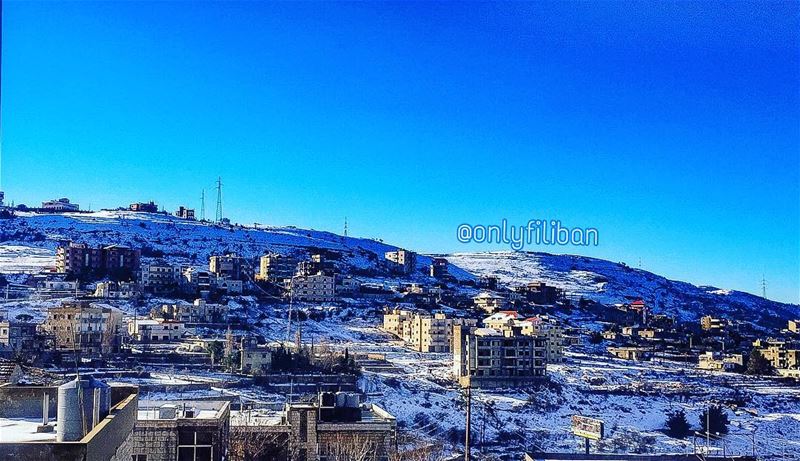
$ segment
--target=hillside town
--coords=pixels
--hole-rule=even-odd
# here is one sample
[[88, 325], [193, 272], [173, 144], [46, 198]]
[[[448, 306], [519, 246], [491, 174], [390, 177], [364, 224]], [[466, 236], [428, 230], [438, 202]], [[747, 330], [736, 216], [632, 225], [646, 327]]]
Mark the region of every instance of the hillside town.
[[[736, 419], [758, 417], [741, 392], [748, 383], [788, 390], [773, 396], [796, 399], [800, 373], [800, 317], [762, 326], [742, 317], [708, 313], [691, 320], [677, 316], [656, 294], [605, 303], [570, 291], [557, 281], [530, 278], [522, 274], [510, 281], [489, 273], [469, 273], [441, 255], [425, 255], [378, 243], [360, 265], [353, 263], [347, 241], [341, 249], [301, 244], [256, 254], [214, 250], [201, 257], [188, 257], [181, 245], [153, 245], [166, 230], [180, 240], [188, 231], [269, 232], [220, 220], [213, 222], [196, 219], [194, 210], [182, 207], [170, 214], [151, 202], [97, 212], [85, 212], [65, 198], [43, 202], [41, 207], [4, 206], [0, 239], [4, 249], [44, 247], [50, 254], [38, 268], [21, 269], [24, 255], [3, 259], [0, 289], [0, 402], [0, 459], [249, 460], [542, 459], [542, 453], [561, 452], [580, 460], [579, 453], [613, 453], [645, 459], [793, 459], [800, 445], [779, 446], [775, 434], [764, 434], [761, 444], [747, 432], [756, 426]], [[547, 414], [569, 374], [590, 363], [604, 363], [610, 374], [593, 373], [585, 384], [597, 395], [659, 396], [672, 402], [662, 414], [660, 442], [610, 421], [610, 415], [583, 412], [573, 404], [569, 418], [532, 439], [512, 431], [507, 411], [487, 429], [487, 412], [504, 396], [523, 394], [532, 411]], [[705, 421], [679, 408], [700, 382], [739, 382], [739, 391], [708, 398]], [[638, 377], [623, 387], [609, 386], [618, 369], [636, 370], [641, 375], [678, 371], [685, 375], [668, 388]], [[438, 407], [430, 387], [439, 388], [453, 426], [440, 425], [426, 412], [411, 412], [399, 403], [410, 398], [418, 410]], [[102, 230], [80, 231], [70, 238], [56, 237], [35, 222], [57, 216], [59, 226], [103, 225]], [[135, 232], [148, 236], [137, 245], [107, 237]], [[175, 230], [181, 222], [196, 227]]]

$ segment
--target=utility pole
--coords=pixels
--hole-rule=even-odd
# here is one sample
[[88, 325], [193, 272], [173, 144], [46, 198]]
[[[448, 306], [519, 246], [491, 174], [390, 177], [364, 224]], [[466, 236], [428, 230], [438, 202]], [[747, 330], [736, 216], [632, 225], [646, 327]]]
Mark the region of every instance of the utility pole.
[[222, 194], [222, 186], [221, 177], [218, 177], [217, 184], [216, 189], [217, 187], [217, 193], [216, 216], [216, 222], [219, 223], [222, 221], [223, 217]]
[[468, 385], [466, 389], [467, 398], [466, 419], [465, 442], [465, 450], [464, 461], [470, 461], [471, 458], [470, 453], [470, 442], [471, 420], [471, 385]]

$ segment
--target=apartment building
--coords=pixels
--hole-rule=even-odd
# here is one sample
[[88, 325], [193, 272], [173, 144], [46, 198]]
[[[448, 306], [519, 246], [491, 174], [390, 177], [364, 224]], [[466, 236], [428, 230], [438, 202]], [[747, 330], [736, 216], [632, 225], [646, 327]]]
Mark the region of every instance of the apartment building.
[[131, 299], [140, 295], [140, 292], [138, 284], [131, 282], [120, 282], [108, 281], [106, 282], [97, 282], [93, 296], [92, 297], [106, 299]]
[[700, 369], [712, 371], [734, 371], [743, 367], [745, 363], [745, 360], [743, 354], [725, 354], [717, 352], [709, 351], [700, 355], [698, 359], [698, 368]]
[[729, 323], [724, 319], [715, 317], [708, 315], [702, 317], [700, 323], [701, 327], [704, 331], [713, 332], [719, 332], [723, 330]]
[[246, 264], [244, 258], [234, 253], [230, 254], [222, 255], [214, 255], [210, 257], [209, 264], [209, 271], [219, 277], [224, 277], [233, 280], [243, 280], [244, 275], [243, 268]]
[[394, 271], [403, 274], [410, 274], [415, 271], [416, 263], [416, 253], [406, 250], [400, 249], [395, 251], [390, 251], [385, 253], [385, 259], [391, 263], [390, 265]]
[[800, 368], [800, 351], [795, 344], [785, 342], [773, 339], [758, 340], [753, 343], [754, 347], [769, 361], [776, 370], [781, 370], [796, 369]]
[[411, 320], [415, 314], [414, 310], [395, 308], [386, 310], [383, 317], [383, 330], [388, 332], [402, 339], [407, 342], [410, 342], [411, 334]]
[[787, 326], [788, 331], [792, 333], [800, 333], [800, 320], [789, 320]]
[[506, 306], [507, 302], [503, 297], [490, 292], [483, 292], [473, 298], [474, 305], [478, 308], [488, 313], [493, 313], [501, 310]]
[[192, 304], [185, 303], [179, 304], [163, 304], [159, 308], [155, 308], [151, 311], [150, 315], [152, 319], [166, 319], [173, 320], [187, 324], [222, 323], [226, 321], [229, 309], [227, 305], [211, 303], [206, 302], [204, 299], [195, 299]]
[[335, 298], [335, 277], [321, 274], [316, 275], [302, 276], [296, 276], [291, 279], [290, 286], [291, 294], [297, 301], [312, 302], [332, 302]]
[[454, 344], [453, 348], [454, 360], [453, 371], [461, 387], [490, 388], [527, 386], [546, 377], [546, 341], [543, 337], [523, 335], [520, 328], [516, 327], [500, 331], [490, 328], [463, 327], [457, 324], [454, 328]]
[[69, 244], [58, 246], [56, 253], [56, 272], [78, 274], [88, 271], [110, 271], [124, 269], [131, 271], [134, 275], [139, 269], [141, 255], [140, 250], [135, 250], [124, 246], [116, 245], [104, 246], [93, 248], [87, 245], [70, 242]]
[[0, 354], [6, 355], [35, 353], [41, 351], [43, 345], [40, 335], [37, 334], [37, 324], [33, 323], [10, 320], [4, 320], [0, 322]]
[[562, 363], [564, 360], [564, 348], [565, 342], [563, 330], [559, 324], [553, 319], [546, 317], [535, 317], [524, 319], [515, 311], [500, 311], [484, 319], [483, 323], [485, 327], [501, 331], [518, 328], [522, 334], [534, 336], [546, 339], [546, 353], [547, 363]]
[[141, 343], [164, 343], [177, 341], [181, 339], [187, 331], [183, 322], [172, 320], [130, 319], [127, 326], [128, 334], [133, 341]]
[[261, 256], [259, 266], [259, 271], [256, 276], [256, 280], [278, 284], [290, 279], [294, 276], [299, 261], [295, 258], [275, 253], [270, 253]]
[[71, 202], [67, 197], [43, 202], [41, 207], [44, 211], [53, 212], [74, 212], [79, 211], [79, 205]]
[[440, 278], [446, 276], [448, 273], [448, 261], [444, 258], [432, 258], [431, 263], [429, 267], [429, 274], [431, 277]]
[[122, 312], [107, 305], [92, 304], [82, 301], [78, 302], [65, 302], [61, 306], [48, 309], [46, 319], [41, 325], [41, 330], [52, 342], [55, 350], [61, 352], [79, 352], [86, 355], [108, 354], [116, 349], [119, 345], [122, 320]]
[[383, 329], [388, 332], [400, 338], [412, 348], [420, 352], [431, 352], [450, 353], [453, 348], [453, 326], [458, 325], [472, 327], [477, 326], [477, 320], [473, 319], [449, 317], [441, 312], [434, 313], [422, 312], [404, 309], [392, 309], [386, 311], [383, 317]]
[[265, 345], [259, 345], [256, 341], [251, 338], [242, 338], [240, 345], [241, 357], [240, 372], [253, 375], [262, 375], [271, 369], [272, 361], [272, 351]]
[[139, 279], [142, 288], [146, 291], [154, 293], [166, 293], [174, 291], [178, 289], [180, 285], [182, 277], [182, 271], [180, 266], [174, 265], [161, 260], [143, 264], [142, 263]]
[[550, 286], [543, 282], [533, 282], [516, 288], [515, 291], [521, 295], [527, 301], [535, 304], [548, 305], [556, 304], [563, 296], [563, 291], [556, 287]]

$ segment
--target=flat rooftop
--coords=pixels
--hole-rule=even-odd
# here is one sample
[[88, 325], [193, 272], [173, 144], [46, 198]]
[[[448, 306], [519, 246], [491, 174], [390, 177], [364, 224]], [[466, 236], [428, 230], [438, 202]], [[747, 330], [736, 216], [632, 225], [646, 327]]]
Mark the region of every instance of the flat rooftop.
[[16, 443], [39, 442], [56, 442], [56, 437], [55, 426], [56, 422], [52, 419], [48, 424], [55, 427], [52, 432], [37, 432], [37, 428], [43, 423], [41, 418], [3, 418], [0, 418], [0, 443]]

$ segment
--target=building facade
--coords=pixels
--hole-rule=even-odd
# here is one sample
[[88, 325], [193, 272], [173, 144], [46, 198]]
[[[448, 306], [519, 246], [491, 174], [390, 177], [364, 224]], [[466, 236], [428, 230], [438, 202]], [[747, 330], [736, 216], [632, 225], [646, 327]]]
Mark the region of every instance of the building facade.
[[543, 337], [523, 335], [518, 327], [501, 331], [489, 328], [462, 327], [457, 325], [454, 329], [454, 374], [462, 387], [488, 388], [526, 386], [541, 380], [546, 376], [546, 341]]
[[410, 274], [415, 270], [416, 264], [416, 253], [406, 250], [400, 249], [395, 251], [390, 251], [385, 253], [385, 259], [391, 263], [390, 266], [396, 272], [403, 274]]
[[292, 278], [290, 284], [291, 294], [296, 300], [306, 302], [331, 302], [335, 300], [335, 277], [319, 274], [315, 275], [303, 276], [296, 276]]
[[41, 325], [41, 330], [52, 343], [55, 350], [61, 352], [77, 352], [88, 356], [109, 354], [119, 347], [122, 319], [122, 312], [109, 306], [90, 304], [86, 302], [75, 302], [73, 303], [64, 303], [60, 306], [48, 309], [46, 319]]

